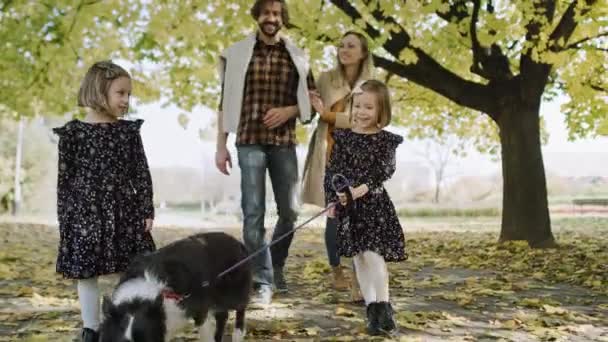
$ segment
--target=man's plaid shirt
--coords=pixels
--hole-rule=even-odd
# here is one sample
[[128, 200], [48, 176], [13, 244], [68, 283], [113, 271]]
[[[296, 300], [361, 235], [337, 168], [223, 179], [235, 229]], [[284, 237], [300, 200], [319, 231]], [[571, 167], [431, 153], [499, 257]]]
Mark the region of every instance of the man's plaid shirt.
[[[295, 132], [296, 118], [292, 118], [279, 127], [272, 129], [267, 128], [262, 121], [266, 112], [272, 108], [297, 105], [297, 91], [299, 79], [299, 74], [282, 40], [273, 45], [267, 45], [262, 40], [257, 39], [246, 75], [242, 109], [236, 139], [236, 145], [258, 144], [263, 145], [295, 145], [297, 141]], [[315, 89], [314, 79], [311, 72], [307, 76], [308, 89]]]

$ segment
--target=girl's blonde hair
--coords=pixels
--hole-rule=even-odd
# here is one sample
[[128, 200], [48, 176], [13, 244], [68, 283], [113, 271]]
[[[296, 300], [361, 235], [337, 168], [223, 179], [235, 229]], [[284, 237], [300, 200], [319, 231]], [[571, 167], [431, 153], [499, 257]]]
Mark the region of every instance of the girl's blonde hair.
[[109, 113], [111, 112], [107, 97], [112, 81], [118, 78], [123, 77], [131, 78], [130, 74], [123, 68], [109, 60], [97, 62], [90, 67], [83, 80], [80, 87], [78, 97], [78, 106], [83, 107], [87, 107], [97, 112], [104, 113]]
[[358, 93], [365, 92], [373, 93], [375, 96], [377, 101], [378, 115], [378, 127], [383, 128], [389, 125], [391, 121], [392, 115], [391, 111], [390, 94], [387, 86], [382, 82], [378, 80], [367, 80], [362, 83], [358, 88], [359, 88], [355, 95]]
[[[365, 80], [373, 78], [373, 64], [372, 55], [369, 50], [368, 40], [364, 35], [356, 31], [348, 31], [342, 35], [341, 40], [350, 35], [354, 35], [359, 39], [364, 57], [360, 63], [356, 80]], [[340, 87], [349, 83], [346, 78], [344, 66], [341, 62], [337, 54], [337, 63], [335, 68], [330, 71], [330, 77], [331, 81], [335, 87]]]

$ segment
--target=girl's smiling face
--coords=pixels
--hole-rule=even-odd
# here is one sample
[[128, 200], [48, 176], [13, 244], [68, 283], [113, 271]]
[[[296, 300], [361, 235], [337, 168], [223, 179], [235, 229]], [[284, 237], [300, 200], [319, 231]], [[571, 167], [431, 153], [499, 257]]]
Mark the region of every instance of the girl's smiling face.
[[353, 110], [354, 126], [356, 129], [363, 130], [378, 129], [378, 104], [377, 95], [374, 93], [365, 91], [354, 96], [353, 103]]

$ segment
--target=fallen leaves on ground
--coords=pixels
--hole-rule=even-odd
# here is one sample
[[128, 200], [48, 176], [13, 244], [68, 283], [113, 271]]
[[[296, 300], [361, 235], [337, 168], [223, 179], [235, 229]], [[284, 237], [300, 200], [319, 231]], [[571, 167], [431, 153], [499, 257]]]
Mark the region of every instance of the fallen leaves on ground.
[[[451, 231], [406, 233], [409, 261], [389, 264], [391, 276], [391, 297], [401, 333], [392, 338], [397, 341], [422, 341], [430, 337], [441, 340], [564, 340], [575, 337], [581, 340], [608, 340], [608, 238], [605, 229], [608, 225], [608, 219], [556, 219], [552, 226], [561, 248], [535, 251], [522, 242], [496, 243], [496, 233]], [[80, 326], [77, 300], [73, 282], [62, 278], [55, 273], [57, 229], [49, 226], [2, 223], [0, 230], [0, 341], [69, 341], [77, 334]], [[286, 275], [290, 288], [290, 294], [277, 296], [269, 309], [248, 311], [248, 338], [257, 341], [383, 341], [382, 337], [371, 339], [365, 332], [365, 307], [350, 302], [350, 293], [330, 289], [331, 269], [327, 264], [322, 229], [309, 229], [298, 232], [288, 260]], [[193, 230], [155, 228], [154, 236], [160, 246], [193, 233]], [[196, 341], [195, 328], [189, 328], [178, 336], [178, 341]], [[102, 278], [101, 287], [104, 292], [109, 292], [117, 279]], [[233, 228], [229, 232], [239, 236], [239, 230]], [[343, 265], [350, 266], [352, 261], [345, 259]]]

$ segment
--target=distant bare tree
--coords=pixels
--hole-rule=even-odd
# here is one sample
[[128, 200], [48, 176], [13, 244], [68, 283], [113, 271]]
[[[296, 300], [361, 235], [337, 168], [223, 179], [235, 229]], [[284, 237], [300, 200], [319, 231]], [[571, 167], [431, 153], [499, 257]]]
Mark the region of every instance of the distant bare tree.
[[439, 203], [442, 189], [446, 180], [454, 175], [448, 173], [448, 169], [458, 157], [459, 151], [463, 151], [462, 145], [463, 141], [454, 136], [449, 136], [438, 140], [427, 140], [423, 150], [416, 153], [433, 172], [434, 188], [434, 195], [433, 199], [434, 203]]

